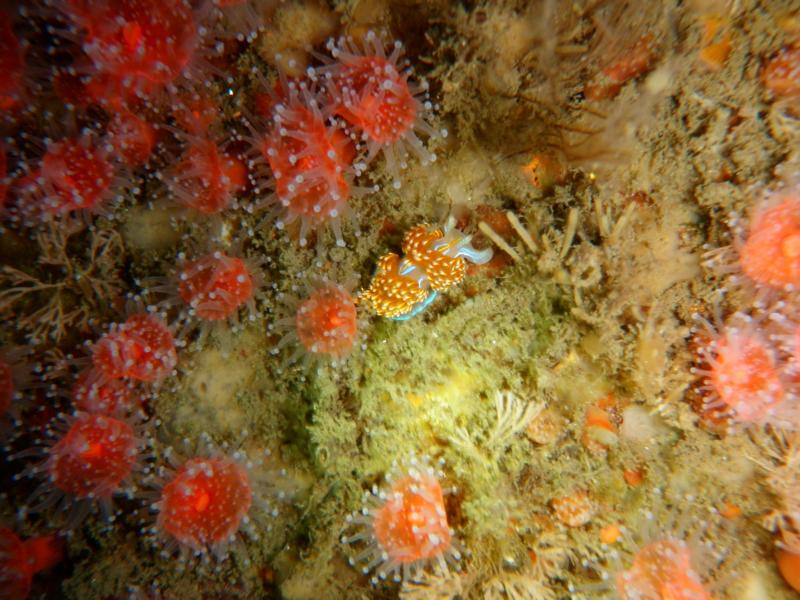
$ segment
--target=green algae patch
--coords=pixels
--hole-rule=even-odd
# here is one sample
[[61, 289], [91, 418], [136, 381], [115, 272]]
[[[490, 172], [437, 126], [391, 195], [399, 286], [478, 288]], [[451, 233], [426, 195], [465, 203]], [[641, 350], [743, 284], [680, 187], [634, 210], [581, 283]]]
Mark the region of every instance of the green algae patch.
[[[498, 488], [510, 490], [527, 461], [530, 442], [511, 436], [498, 445], [494, 438], [498, 424], [496, 397], [497, 390], [515, 390], [528, 402], [537, 400], [536, 372], [550, 368], [565, 347], [562, 291], [558, 286], [535, 277], [528, 264], [511, 270], [506, 278], [492, 290], [470, 299], [457, 292], [440, 299], [430, 313], [406, 322], [378, 321], [371, 331], [364, 356], [351, 362], [344, 388], [335, 389], [323, 383], [311, 409], [310, 439], [316, 458], [330, 480], [340, 482], [347, 497], [344, 508], [354, 510], [363, 490], [357, 481], [380, 482], [392, 463], [413, 454], [443, 457], [447, 481], [459, 490], [461, 529], [477, 539], [501, 539], [509, 512], [502, 499], [513, 494], [497, 494]], [[577, 340], [577, 330], [569, 334]]]

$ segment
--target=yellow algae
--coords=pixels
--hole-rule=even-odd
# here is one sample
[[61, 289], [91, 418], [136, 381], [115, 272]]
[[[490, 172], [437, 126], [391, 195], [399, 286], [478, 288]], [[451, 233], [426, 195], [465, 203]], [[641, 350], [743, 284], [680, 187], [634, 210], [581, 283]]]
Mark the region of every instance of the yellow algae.
[[180, 233], [174, 222], [179, 213], [174, 209], [164, 206], [154, 208], [143, 206], [138, 206], [130, 209], [126, 216], [122, 231], [125, 241], [133, 248], [140, 250], [161, 250], [173, 246], [180, 237]]
[[[237, 396], [253, 382], [255, 364], [251, 358], [241, 356], [235, 349], [227, 351], [212, 347], [198, 352], [193, 358], [192, 364], [184, 379], [180, 402], [175, 413], [175, 420], [180, 423], [189, 423], [203, 431], [233, 434], [248, 429], [248, 418], [243, 406], [237, 401]], [[253, 340], [255, 334], [252, 332], [237, 341], [237, 346]]]

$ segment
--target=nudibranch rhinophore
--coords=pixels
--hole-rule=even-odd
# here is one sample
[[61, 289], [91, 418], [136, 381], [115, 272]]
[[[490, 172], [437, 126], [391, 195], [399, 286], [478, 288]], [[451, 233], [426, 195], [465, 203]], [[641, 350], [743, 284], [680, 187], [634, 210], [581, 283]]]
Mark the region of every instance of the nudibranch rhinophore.
[[470, 245], [472, 235], [466, 235], [455, 227], [455, 219], [450, 217], [443, 229], [436, 228], [432, 229], [426, 224], [418, 225], [407, 232], [402, 243], [403, 259], [393, 253], [388, 253], [379, 259], [376, 273], [367, 289], [361, 292], [360, 299], [368, 302], [377, 314], [395, 320], [407, 320], [421, 313], [435, 300], [439, 293], [463, 280], [467, 269], [466, 261], [476, 264], [484, 264], [492, 258], [493, 253], [491, 249], [478, 250]]

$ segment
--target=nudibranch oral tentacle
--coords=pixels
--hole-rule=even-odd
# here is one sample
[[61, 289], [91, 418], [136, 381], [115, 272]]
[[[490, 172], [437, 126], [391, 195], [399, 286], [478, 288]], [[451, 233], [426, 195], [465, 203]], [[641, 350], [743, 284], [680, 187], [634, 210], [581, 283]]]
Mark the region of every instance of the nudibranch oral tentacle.
[[471, 237], [455, 228], [455, 219], [451, 217], [442, 230], [437, 228], [431, 229], [425, 224], [414, 227], [405, 234], [402, 246], [404, 258], [390, 252], [379, 260], [377, 270], [369, 287], [361, 293], [361, 298], [369, 303], [377, 314], [395, 320], [407, 320], [421, 313], [437, 298], [439, 293], [461, 282], [466, 274], [466, 261], [476, 264], [483, 264], [489, 261], [493, 254], [492, 249], [478, 250], [471, 246]]
[[461, 257], [474, 264], [481, 265], [487, 263], [493, 257], [493, 252], [491, 248], [479, 250], [471, 246], [472, 235], [464, 236], [460, 238], [447, 239], [450, 232], [446, 232], [445, 238], [434, 244], [433, 249], [442, 252], [448, 256]]

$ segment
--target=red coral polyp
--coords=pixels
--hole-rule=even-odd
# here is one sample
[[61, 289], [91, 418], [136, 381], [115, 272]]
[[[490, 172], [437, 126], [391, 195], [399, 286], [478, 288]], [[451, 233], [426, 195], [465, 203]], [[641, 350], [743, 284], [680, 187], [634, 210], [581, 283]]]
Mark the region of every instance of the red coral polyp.
[[75, 138], [69, 138], [49, 144], [38, 168], [20, 182], [18, 200], [23, 213], [32, 217], [64, 214], [79, 211], [85, 211], [91, 213], [103, 212], [105, 201], [109, 198], [114, 181], [115, 169], [104, 147], [89, 136], [82, 136]]
[[[698, 334], [700, 366], [691, 370], [702, 377], [701, 389], [704, 393], [703, 409], [706, 413], [730, 418], [731, 425], [747, 426], [769, 424], [796, 429], [798, 405], [787, 376], [787, 368], [780, 363], [772, 335], [768, 329], [773, 327], [770, 321], [759, 320], [742, 313], [736, 313], [716, 329], [708, 323], [704, 323], [704, 331]], [[776, 313], [774, 319], [780, 318], [780, 314]]]
[[764, 86], [773, 94], [779, 97], [795, 98], [800, 96], [800, 44], [793, 47], [785, 48], [765, 62], [761, 75], [761, 80]]
[[413, 84], [409, 79], [410, 73], [401, 62], [403, 46], [395, 41], [388, 56], [382, 43], [373, 32], [368, 32], [362, 45], [356, 44], [352, 39], [344, 38], [329, 41], [327, 47], [336, 62], [327, 65], [319, 70], [325, 81], [333, 112], [345, 120], [361, 137], [367, 148], [366, 164], [382, 151], [395, 188], [400, 188], [399, 170], [405, 167], [410, 150], [424, 164], [435, 161], [437, 156], [428, 150], [418, 136], [419, 132], [431, 138], [446, 137], [446, 130], [437, 131], [428, 122], [433, 109], [431, 102], [427, 99], [427, 84]]
[[745, 422], [757, 421], [763, 418], [777, 405], [783, 401], [785, 393], [772, 352], [760, 339], [734, 331], [729, 331], [716, 344], [711, 371], [710, 380], [721, 401], [735, 413], [737, 420]]
[[62, 560], [64, 553], [64, 546], [61, 540], [52, 535], [30, 538], [26, 540], [20, 539], [15, 532], [7, 528], [0, 528], [0, 598], [7, 600], [23, 600], [29, 596], [33, 576], [37, 573], [50, 568]]
[[4, 144], [0, 142], [0, 216], [2, 216], [5, 210], [7, 197], [8, 187], [7, 174], [8, 176], [8, 164], [6, 148]]
[[298, 306], [295, 320], [297, 336], [307, 352], [317, 355], [325, 355], [335, 358], [341, 358], [349, 354], [357, 338], [358, 326], [356, 309], [352, 296], [342, 287], [330, 284], [316, 290]]
[[342, 543], [366, 542], [366, 548], [350, 561], [352, 565], [360, 565], [364, 574], [376, 568], [376, 575], [372, 578], [373, 584], [390, 576], [396, 581], [405, 580], [418, 580], [422, 572], [429, 564], [434, 564], [439, 572], [448, 572], [448, 565], [455, 566], [460, 559], [461, 553], [453, 531], [449, 525], [443, 490], [439, 480], [442, 474], [431, 467], [426, 460], [419, 460], [412, 457], [402, 471], [393, 473], [387, 478], [391, 488], [385, 490], [374, 489], [365, 495], [368, 504], [360, 511], [352, 514], [347, 519], [348, 527], [361, 529], [352, 535], [343, 535]]
[[245, 164], [235, 157], [225, 153], [211, 140], [199, 138], [192, 140], [186, 152], [173, 170], [169, 186], [177, 201], [204, 214], [218, 213], [232, 206], [235, 200], [235, 194], [244, 188], [247, 174]]
[[362, 56], [353, 58], [340, 66], [333, 78], [335, 88], [337, 91], [335, 111], [352, 125], [363, 131], [368, 138], [379, 144], [391, 144], [397, 142], [411, 130], [417, 117], [417, 104], [409, 89], [405, 76], [401, 75], [390, 58], [378, 56]]
[[144, 97], [153, 94], [177, 79], [192, 59], [199, 37], [191, 5], [184, 0], [165, 2], [157, 0], [104, 0], [93, 5], [91, 10], [68, 10], [74, 20], [85, 32], [83, 48], [96, 71], [88, 87], [96, 100], [112, 104], [136, 96]]
[[56, 144], [50, 148], [43, 158], [41, 174], [53, 187], [56, 191], [52, 204], [48, 208], [56, 212], [94, 208], [101, 200], [105, 192], [110, 186], [113, 175], [113, 168], [109, 161], [96, 149], [75, 141], [70, 140]]
[[634, 558], [631, 568], [618, 574], [616, 578], [616, 588], [621, 600], [639, 600], [650, 599], [673, 600], [711, 600], [711, 596], [705, 589], [700, 577], [692, 567], [692, 558], [689, 546], [681, 540], [667, 538], [652, 542], [639, 549]]
[[656, 58], [656, 43], [652, 34], [646, 34], [637, 40], [635, 44], [613, 62], [604, 68], [600, 74], [593, 80], [585, 85], [584, 92], [587, 99], [594, 100], [604, 100], [616, 97], [627, 82], [640, 76], [649, 71], [652, 67]]
[[120, 489], [122, 482], [130, 476], [137, 459], [138, 441], [132, 428], [127, 422], [103, 415], [93, 414], [83, 414], [76, 419], [64, 436], [60, 438], [50, 450], [47, 466], [47, 470], [52, 485], [65, 494], [79, 499], [92, 498], [107, 498]]
[[796, 289], [800, 284], [800, 195], [791, 192], [784, 195], [780, 202], [757, 212], [751, 224], [748, 236], [740, 251], [741, 268], [745, 274], [758, 284], [779, 288]]
[[156, 132], [154, 127], [147, 121], [133, 112], [126, 110], [121, 110], [115, 114], [109, 124], [109, 141], [114, 150], [122, 159], [125, 164], [134, 167], [144, 164], [149, 159], [156, 142]]
[[171, 536], [181, 544], [197, 551], [227, 543], [234, 538], [251, 506], [253, 497], [247, 472], [242, 466], [225, 457], [212, 458], [193, 458], [184, 463], [164, 486], [156, 506], [158, 512], [157, 527]]
[[95, 344], [92, 358], [95, 369], [107, 379], [125, 378], [150, 383], [159, 382], [171, 374], [177, 363], [177, 357], [174, 340], [171, 331], [158, 316], [140, 313], [130, 316], [125, 323], [116, 325]]
[[0, 12], [0, 111], [11, 111], [19, 106], [23, 95], [25, 69], [23, 49], [19, 39], [14, 31], [12, 18], [6, 12]]
[[394, 483], [384, 504], [376, 515], [373, 524], [376, 539], [391, 560], [404, 564], [431, 558], [441, 553], [449, 546], [452, 535], [448, 525], [441, 486], [434, 476], [408, 476]]
[[219, 251], [191, 261], [182, 269], [179, 277], [179, 292], [182, 299], [200, 319], [212, 321], [224, 320], [232, 316], [240, 307], [252, 302], [255, 286], [252, 274], [243, 260], [239, 258], [225, 255]]
[[11, 365], [0, 356], [0, 416], [4, 415], [10, 408], [15, 395], [15, 388]]
[[264, 160], [269, 164], [274, 181], [275, 199], [283, 209], [283, 214], [277, 221], [276, 226], [281, 229], [297, 220], [301, 223], [299, 236], [300, 244], [306, 245], [308, 233], [324, 223], [332, 223], [339, 246], [344, 244], [336, 221], [345, 212], [351, 193], [350, 173], [355, 150], [349, 138], [339, 129], [329, 126], [317, 106], [312, 93], [305, 87], [292, 82], [287, 84], [285, 98], [274, 106], [272, 130], [262, 140], [259, 148]]
[[130, 387], [125, 381], [118, 379], [106, 379], [94, 370], [90, 368], [80, 373], [72, 389], [71, 396], [73, 404], [77, 410], [89, 413], [112, 415], [124, 414], [132, 410], [136, 404]]

